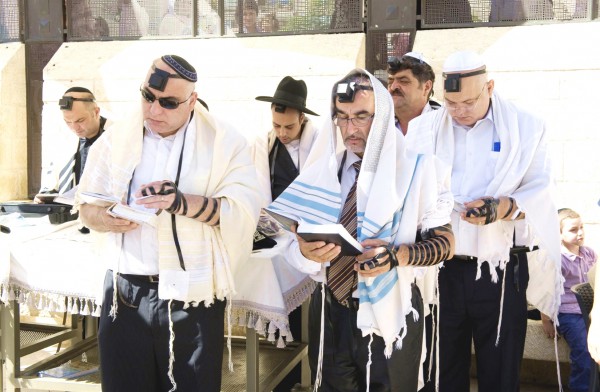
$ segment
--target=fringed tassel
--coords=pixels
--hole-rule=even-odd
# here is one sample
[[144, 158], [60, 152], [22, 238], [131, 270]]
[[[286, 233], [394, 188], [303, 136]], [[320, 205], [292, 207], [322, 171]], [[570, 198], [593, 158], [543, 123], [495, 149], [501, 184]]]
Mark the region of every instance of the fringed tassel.
[[268, 341], [273, 343], [276, 341], [275, 334], [277, 330], [277, 328], [274, 322], [270, 322], [269, 324], [268, 331]]
[[369, 333], [370, 338], [368, 346], [368, 361], [366, 365], [366, 392], [370, 392], [370, 370], [372, 363], [372, 350], [373, 334]]
[[502, 322], [503, 310], [504, 299], [506, 282], [506, 274], [507, 268], [505, 265], [503, 276], [502, 289], [501, 293], [500, 310], [498, 323], [497, 330], [497, 336], [495, 344], [496, 347], [498, 347], [500, 336]]
[[325, 308], [325, 284], [321, 284], [321, 295], [322, 299], [321, 304], [321, 311], [320, 330], [318, 362], [317, 365], [315, 380], [313, 388], [313, 392], [317, 392], [321, 384], [322, 378], [322, 374], [324, 342], [324, 330]]
[[227, 337], [228, 359], [228, 367], [230, 372], [233, 372], [234, 370], [232, 358], [232, 300], [228, 300], [227, 303]]
[[90, 314], [89, 305], [89, 301], [87, 300], [82, 300], [84, 301], [84, 305], [82, 310], [81, 313], [82, 316], [86, 316]]
[[559, 389], [559, 392], [563, 391], [560, 371], [560, 367], [558, 355], [558, 347], [557, 343], [558, 337], [558, 332], [556, 326], [558, 322], [558, 318], [555, 318], [553, 324], [555, 334], [554, 335], [554, 344], [555, 360], [557, 373], [557, 377]]
[[283, 338], [280, 333], [279, 339], [278, 337], [276, 348], [285, 348], [286, 346], [286, 345]]
[[117, 290], [118, 292], [117, 283], [117, 279], [118, 273], [113, 271], [113, 295], [111, 308], [109, 312], [109, 316], [112, 317], [113, 321], [116, 319], [117, 315]]
[[172, 392], [177, 389], [177, 385], [174, 379], [173, 371], [174, 361], [175, 361], [174, 354], [174, 341], [175, 337], [171, 311], [172, 299], [170, 299], [168, 305], [168, 310], [169, 332], [169, 349], [168, 372], [168, 377], [173, 387], [168, 391]]
[[73, 301], [73, 307], [71, 313], [72, 315], [76, 315], [79, 314], [79, 300], [78, 298], [74, 298]]
[[255, 324], [254, 329], [259, 333], [264, 332], [264, 324], [261, 317], [258, 317], [258, 318]]
[[95, 317], [100, 317], [101, 313], [101, 306], [99, 306], [96, 304], [94, 304], [94, 308], [93, 315]]

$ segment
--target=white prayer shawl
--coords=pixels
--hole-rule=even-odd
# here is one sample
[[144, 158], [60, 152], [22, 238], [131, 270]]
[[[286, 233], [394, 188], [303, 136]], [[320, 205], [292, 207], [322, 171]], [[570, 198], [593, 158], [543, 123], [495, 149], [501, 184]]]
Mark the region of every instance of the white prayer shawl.
[[[436, 165], [434, 156], [405, 152], [403, 135], [395, 129], [392, 98], [383, 85], [366, 71], [356, 70], [368, 74], [374, 87], [375, 103], [375, 114], [367, 142], [357, 185], [357, 229], [359, 241], [371, 238], [378, 238], [396, 245], [403, 243], [414, 243], [417, 232], [449, 223], [453, 202], [449, 187], [449, 172], [444, 165]], [[300, 175], [268, 208], [299, 220], [305, 220], [312, 223], [337, 223], [342, 206], [340, 184], [337, 177], [339, 155], [335, 153], [339, 137], [337, 128], [332, 121], [327, 121], [316, 142]], [[359, 306], [357, 324], [365, 336], [372, 333], [382, 336], [386, 344], [385, 355], [391, 355], [395, 342], [400, 349], [402, 337], [406, 334], [406, 315], [416, 313], [411, 304], [411, 285], [414, 281], [416, 267], [399, 267], [376, 278], [364, 278], [359, 275]], [[438, 169], [446, 170], [442, 174]]]
[[[489, 262], [492, 279], [496, 282], [495, 266], [504, 269], [509, 259], [509, 250], [513, 244], [513, 233], [515, 229], [524, 231], [525, 243], [516, 245], [539, 246], [539, 251], [528, 252], [529, 280], [527, 292], [528, 301], [546, 314], [556, 319], [562, 291], [560, 261], [560, 241], [557, 214], [552, 195], [553, 184], [546, 140], [546, 126], [542, 120], [518, 108], [494, 93], [492, 99], [493, 120], [496, 131], [500, 139], [501, 147], [493, 178], [486, 190], [486, 194], [480, 196], [512, 196], [525, 216], [525, 222], [500, 221], [487, 225], [478, 227], [478, 252], [474, 256], [478, 257], [478, 279], [480, 274], [480, 267], [483, 262]], [[454, 157], [454, 136], [452, 119], [445, 107], [418, 117], [410, 122], [407, 137], [408, 148], [424, 153], [433, 153], [451, 167]]]
[[[232, 296], [235, 292], [233, 273], [237, 265], [248, 260], [252, 247], [252, 234], [256, 226], [260, 204], [255, 171], [245, 139], [229, 126], [216, 120], [202, 105], [196, 104], [194, 115], [186, 134], [179, 188], [182, 192], [221, 199], [220, 225], [215, 227], [181, 216], [176, 216], [178, 236], [186, 269], [181, 269], [174, 243], [171, 225], [171, 215], [163, 210], [158, 217], [159, 264], [159, 298], [177, 300], [196, 305], [202, 302], [209, 307], [215, 298], [221, 300]], [[143, 138], [142, 120], [141, 113], [137, 113], [105, 133], [91, 149], [88, 159], [87, 168], [78, 190], [113, 195], [126, 200], [130, 181], [141, 158]], [[183, 138], [176, 138], [165, 168], [163, 180], [175, 180]], [[119, 258], [122, 242], [122, 235], [114, 233], [109, 233], [113, 245], [111, 257]]]

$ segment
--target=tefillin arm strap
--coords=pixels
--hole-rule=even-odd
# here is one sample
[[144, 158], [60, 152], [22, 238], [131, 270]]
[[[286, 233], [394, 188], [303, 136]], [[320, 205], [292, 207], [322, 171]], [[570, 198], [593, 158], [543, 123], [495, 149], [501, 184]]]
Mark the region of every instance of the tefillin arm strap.
[[187, 131], [187, 125], [183, 135], [183, 140], [178, 163], [178, 167], [175, 182], [166, 181], [161, 184], [161, 188], [158, 192], [153, 188], [149, 188], [142, 190], [142, 193], [145, 197], [149, 191], [151, 195], [166, 195], [175, 193], [175, 199], [173, 203], [166, 211], [171, 213], [172, 233], [180, 264], [182, 270], [186, 270], [180, 244], [178, 239], [175, 215], [183, 203], [184, 216], [187, 211], [187, 203], [182, 193], [178, 190], [178, 186], [182, 167], [182, 163]]

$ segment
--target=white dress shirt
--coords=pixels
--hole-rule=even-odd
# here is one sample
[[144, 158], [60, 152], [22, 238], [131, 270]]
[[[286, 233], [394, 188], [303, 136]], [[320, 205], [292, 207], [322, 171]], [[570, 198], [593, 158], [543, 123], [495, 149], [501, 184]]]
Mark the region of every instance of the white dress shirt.
[[[493, 112], [491, 107], [486, 116], [472, 127], [463, 126], [453, 121], [454, 139], [454, 161], [452, 167], [451, 188], [457, 205], [488, 196], [492, 196], [485, 194], [488, 184], [492, 181], [501, 146], [493, 122]], [[460, 219], [460, 210], [456, 207], [451, 216], [452, 227], [455, 234], [455, 254], [472, 256], [476, 255], [478, 234], [477, 226]]]

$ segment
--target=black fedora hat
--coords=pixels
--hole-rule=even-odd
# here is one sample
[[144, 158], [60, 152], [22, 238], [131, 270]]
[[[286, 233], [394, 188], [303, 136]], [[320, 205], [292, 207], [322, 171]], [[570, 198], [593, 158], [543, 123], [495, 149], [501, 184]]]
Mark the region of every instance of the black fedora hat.
[[273, 97], [263, 96], [256, 97], [256, 100], [275, 103], [283, 105], [287, 107], [293, 108], [305, 113], [317, 116], [319, 115], [306, 108], [307, 87], [303, 80], [294, 80], [291, 76], [287, 76], [282, 79], [277, 88]]

